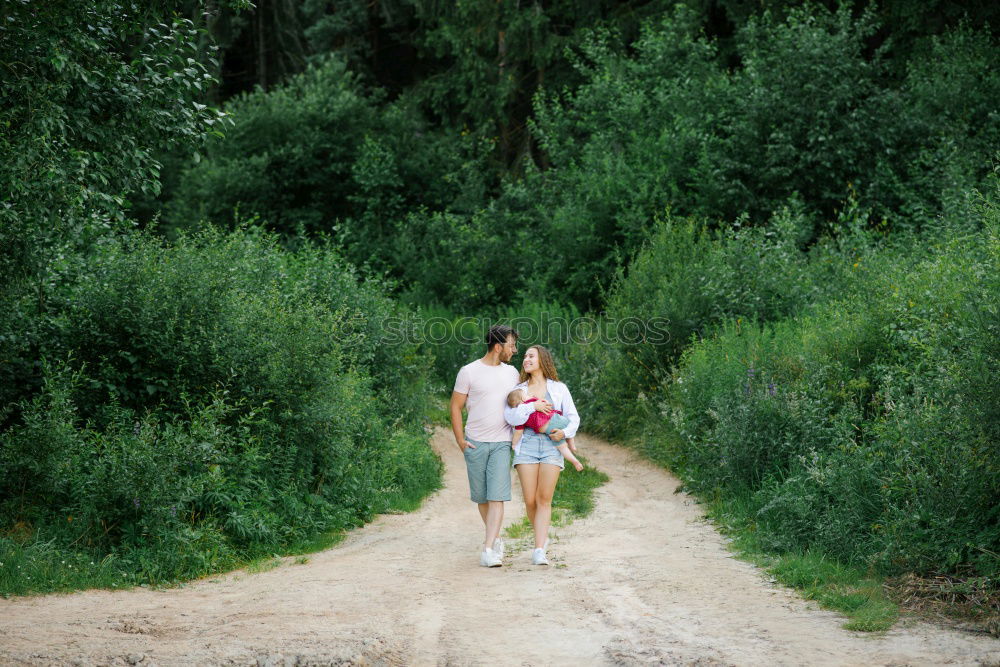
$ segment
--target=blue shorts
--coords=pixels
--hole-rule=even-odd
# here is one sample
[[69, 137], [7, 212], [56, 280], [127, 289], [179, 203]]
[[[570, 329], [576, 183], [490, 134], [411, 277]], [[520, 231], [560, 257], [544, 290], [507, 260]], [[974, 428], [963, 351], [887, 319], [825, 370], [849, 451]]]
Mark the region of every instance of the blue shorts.
[[523, 436], [519, 444], [519, 453], [514, 455], [513, 465], [524, 464], [548, 464], [558, 466], [560, 470], [564, 468], [564, 458], [548, 435], [542, 435], [529, 428], [525, 428]]
[[481, 442], [465, 437], [475, 448], [466, 448], [463, 452], [466, 464], [470, 488], [470, 497], [473, 502], [480, 503], [491, 501], [511, 501], [510, 457], [511, 445], [510, 441], [496, 442]]

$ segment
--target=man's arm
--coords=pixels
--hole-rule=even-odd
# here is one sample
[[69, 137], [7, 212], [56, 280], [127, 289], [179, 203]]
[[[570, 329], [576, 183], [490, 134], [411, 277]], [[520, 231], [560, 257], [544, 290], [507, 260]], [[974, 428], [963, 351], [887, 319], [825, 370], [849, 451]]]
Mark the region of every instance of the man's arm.
[[465, 394], [453, 391], [450, 402], [450, 412], [452, 428], [456, 443], [463, 452], [468, 447], [476, 448], [465, 439], [462, 412], [467, 400], [467, 394]]

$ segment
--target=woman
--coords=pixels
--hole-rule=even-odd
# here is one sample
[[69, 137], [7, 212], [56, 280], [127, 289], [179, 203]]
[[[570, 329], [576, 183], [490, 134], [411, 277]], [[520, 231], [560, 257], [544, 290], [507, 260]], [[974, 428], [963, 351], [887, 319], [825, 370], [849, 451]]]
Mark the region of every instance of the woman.
[[[551, 519], [553, 493], [565, 461], [549, 436], [526, 427], [515, 453], [513, 464], [517, 471], [525, 502], [526, 513], [534, 529], [535, 547], [532, 557], [533, 565], [549, 565], [545, 551]], [[551, 354], [546, 348], [536, 345], [528, 348], [524, 355], [518, 388], [524, 389], [528, 395], [551, 405], [551, 409], [559, 410], [570, 422], [564, 431], [557, 429], [550, 433], [556, 440], [575, 436], [580, 420], [568, 388], [559, 380]], [[505, 411], [505, 419], [513, 426], [524, 424], [537, 403], [528, 403]]]

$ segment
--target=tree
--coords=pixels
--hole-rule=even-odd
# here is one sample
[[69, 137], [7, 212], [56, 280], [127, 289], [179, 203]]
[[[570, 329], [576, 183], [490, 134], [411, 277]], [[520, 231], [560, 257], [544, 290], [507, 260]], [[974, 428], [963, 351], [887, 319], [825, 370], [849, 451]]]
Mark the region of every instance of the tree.
[[38, 283], [40, 303], [44, 298], [43, 280], [58, 274], [60, 265], [75, 250], [84, 248], [111, 231], [126, 227], [127, 198], [132, 191], [158, 191], [160, 166], [153, 154], [155, 147], [170, 146], [191, 151], [210, 133], [219, 133], [225, 115], [197, 101], [201, 93], [213, 80], [204, 63], [198, 61], [199, 33], [190, 20], [170, 14], [173, 2], [145, 4], [128, 0], [98, 0], [82, 3], [71, 0], [6, 0], [0, 9], [0, 286], [9, 288], [30, 281]]

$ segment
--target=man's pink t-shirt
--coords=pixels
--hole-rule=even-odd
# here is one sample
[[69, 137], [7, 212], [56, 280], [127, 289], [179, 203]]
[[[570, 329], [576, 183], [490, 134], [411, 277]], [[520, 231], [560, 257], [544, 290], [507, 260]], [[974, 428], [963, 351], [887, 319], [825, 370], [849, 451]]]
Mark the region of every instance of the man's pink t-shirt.
[[511, 428], [504, 419], [504, 411], [507, 395], [519, 381], [518, 371], [511, 365], [503, 363], [493, 366], [487, 365], [479, 359], [462, 367], [457, 376], [453, 391], [467, 395], [466, 407], [468, 411], [468, 417], [465, 428], [466, 437], [483, 442], [511, 442]]

